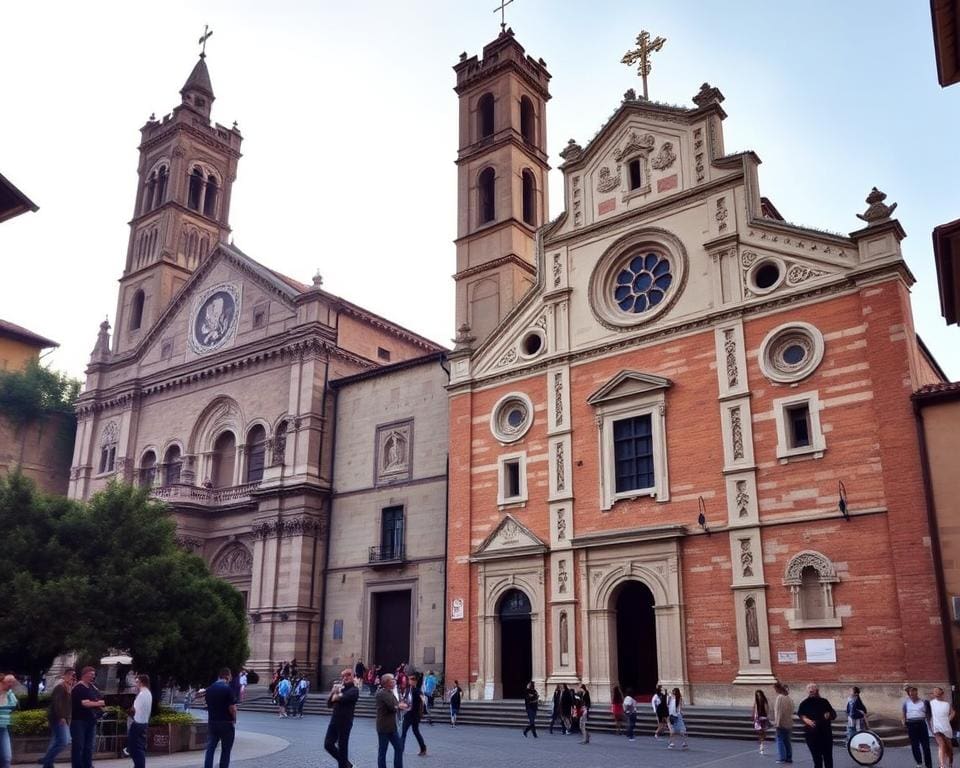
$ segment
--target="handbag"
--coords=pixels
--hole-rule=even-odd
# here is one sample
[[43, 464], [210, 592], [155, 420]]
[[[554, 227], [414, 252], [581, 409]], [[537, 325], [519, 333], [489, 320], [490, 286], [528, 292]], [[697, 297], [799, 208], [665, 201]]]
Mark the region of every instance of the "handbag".
[[668, 717], [670, 725], [675, 725], [678, 721], [678, 716], [676, 715], [669, 715]]

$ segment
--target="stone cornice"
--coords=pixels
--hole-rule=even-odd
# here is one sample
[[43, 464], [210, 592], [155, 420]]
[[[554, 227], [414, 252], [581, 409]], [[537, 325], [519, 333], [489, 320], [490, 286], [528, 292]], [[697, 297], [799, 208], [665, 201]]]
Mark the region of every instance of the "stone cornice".
[[511, 144], [532, 159], [546, 171], [550, 170], [548, 155], [538, 147], [528, 142], [511, 127], [489, 137], [474, 142], [459, 150], [456, 165], [465, 165], [477, 157], [489, 155], [492, 151]]
[[474, 266], [452, 275], [454, 279], [458, 280], [491, 270], [507, 264], [513, 264], [523, 269], [531, 274], [535, 274], [535, 267], [518, 256], [513, 253], [489, 262]]

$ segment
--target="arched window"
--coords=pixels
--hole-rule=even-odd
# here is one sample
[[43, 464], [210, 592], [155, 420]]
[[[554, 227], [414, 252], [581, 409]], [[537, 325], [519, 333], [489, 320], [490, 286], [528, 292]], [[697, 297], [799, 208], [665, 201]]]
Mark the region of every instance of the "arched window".
[[140, 488], [150, 489], [153, 486], [156, 475], [156, 454], [152, 451], [148, 451], [142, 456], [140, 467], [139, 478]]
[[195, 167], [189, 177], [188, 204], [188, 208], [196, 211], [200, 210], [204, 181], [203, 172], [199, 167]]
[[213, 175], [209, 175], [207, 179], [206, 195], [204, 201], [204, 215], [211, 218], [215, 217], [218, 189], [217, 180]]
[[843, 626], [841, 619], [836, 613], [833, 597], [832, 586], [840, 581], [833, 564], [826, 556], [818, 552], [807, 550], [796, 554], [787, 565], [783, 582], [791, 591], [793, 607], [793, 617], [787, 621], [792, 629], [835, 627]]
[[266, 446], [266, 432], [263, 426], [256, 425], [249, 432], [247, 436], [247, 466], [246, 483], [258, 482], [262, 480], [264, 471]]
[[100, 442], [101, 446], [99, 469], [99, 474], [113, 472], [115, 468], [116, 452], [119, 434], [119, 428], [117, 422], [111, 421], [103, 429]]
[[234, 484], [234, 472], [236, 452], [236, 440], [234, 434], [228, 430], [218, 436], [214, 444], [210, 481], [213, 487], [221, 488], [230, 486]]
[[168, 449], [165, 455], [164, 462], [165, 468], [164, 481], [164, 485], [170, 485], [179, 484], [181, 480], [182, 457], [179, 445], [172, 445]]
[[478, 130], [479, 138], [485, 138], [493, 135], [494, 131], [494, 98], [492, 94], [486, 93], [478, 100]]
[[536, 226], [536, 195], [534, 175], [529, 169], [522, 172], [522, 193], [523, 221], [532, 226]]
[[138, 289], [134, 294], [131, 304], [129, 330], [137, 330], [141, 328], [145, 297], [143, 289]]
[[164, 165], [158, 169], [156, 191], [154, 198], [154, 207], [159, 207], [165, 201], [168, 176], [168, 172], [167, 167]]
[[154, 198], [157, 181], [157, 177], [156, 172], [152, 172], [145, 186], [145, 191], [143, 204], [141, 213], [145, 213], [148, 212], [154, 208]]
[[494, 221], [496, 217], [495, 202], [495, 181], [496, 175], [494, 169], [488, 167], [481, 172], [478, 178], [479, 223], [482, 224], [489, 222]]
[[535, 130], [535, 114], [532, 101], [524, 95], [521, 99], [520, 112], [520, 117], [521, 133], [525, 141], [531, 143], [535, 143], [536, 139]]

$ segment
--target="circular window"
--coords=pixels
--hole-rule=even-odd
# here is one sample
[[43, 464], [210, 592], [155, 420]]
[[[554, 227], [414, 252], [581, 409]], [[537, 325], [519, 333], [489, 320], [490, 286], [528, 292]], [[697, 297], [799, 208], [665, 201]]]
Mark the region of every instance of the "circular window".
[[648, 229], [623, 238], [613, 245], [601, 259], [590, 278], [589, 294], [591, 310], [604, 326], [614, 329], [630, 329], [651, 321], [669, 308], [685, 284], [686, 254], [683, 245], [674, 235], [660, 229]]
[[496, 404], [491, 415], [490, 428], [495, 437], [502, 442], [513, 442], [519, 439], [525, 434], [532, 424], [533, 418], [533, 405], [529, 397], [521, 393], [511, 393], [501, 398]]
[[810, 375], [821, 362], [824, 351], [824, 344], [822, 335], [816, 327], [806, 323], [792, 323], [778, 328], [767, 335], [761, 346], [759, 361], [763, 374], [772, 381], [782, 383], [790, 383], [798, 381]]
[[544, 347], [544, 338], [542, 332], [538, 330], [532, 330], [525, 335], [522, 340], [520, 346], [523, 356], [528, 358], [533, 357], [540, 353]]
[[769, 258], [758, 262], [750, 271], [748, 275], [748, 280], [750, 288], [754, 293], [763, 294], [771, 291], [781, 284], [785, 272], [782, 263], [778, 260]]

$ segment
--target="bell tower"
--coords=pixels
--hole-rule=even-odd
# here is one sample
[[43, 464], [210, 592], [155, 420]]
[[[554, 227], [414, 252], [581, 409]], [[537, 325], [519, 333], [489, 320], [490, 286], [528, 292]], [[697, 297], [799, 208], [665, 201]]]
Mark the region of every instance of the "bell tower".
[[202, 52], [181, 91], [182, 102], [159, 121], [152, 115], [142, 128], [137, 190], [125, 266], [120, 282], [114, 339], [114, 353], [122, 353], [136, 346], [189, 277], [219, 242], [225, 242], [229, 235], [229, 209], [232, 186], [235, 179], [242, 137], [234, 122], [232, 129], [211, 122], [211, 107], [215, 98], [204, 54]]
[[484, 340], [535, 281], [535, 231], [545, 222], [548, 210], [547, 177], [549, 169], [546, 142], [546, 106], [550, 76], [542, 59], [534, 60], [515, 39], [512, 29], [507, 29], [483, 49], [482, 59], [462, 54], [455, 68], [457, 82], [455, 90], [459, 98], [458, 215], [456, 290], [456, 327], [468, 323], [477, 342]]

